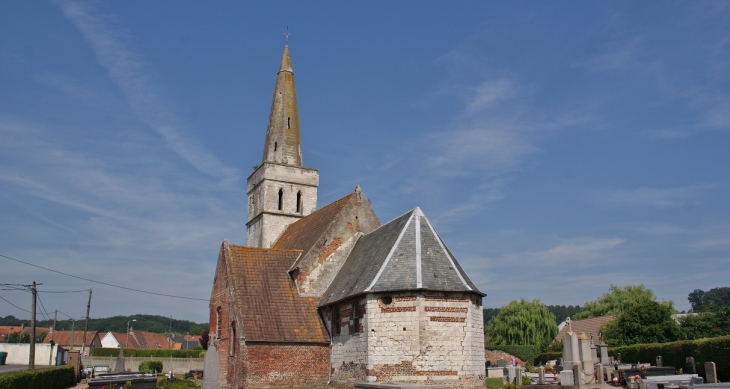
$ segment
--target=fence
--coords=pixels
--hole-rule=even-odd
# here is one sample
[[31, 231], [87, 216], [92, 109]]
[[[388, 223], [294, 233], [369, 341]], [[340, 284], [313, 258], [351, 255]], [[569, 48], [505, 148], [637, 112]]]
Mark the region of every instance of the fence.
[[[173, 373], [180, 374], [185, 373], [191, 370], [204, 370], [204, 358], [177, 358], [145, 357], [124, 357], [124, 371], [138, 371], [139, 364], [143, 361], [148, 360], [162, 361], [163, 365], [163, 372], [168, 372], [172, 369]], [[81, 363], [86, 367], [94, 365], [108, 365], [110, 370], [115, 369], [117, 357], [100, 357], [84, 356]]]

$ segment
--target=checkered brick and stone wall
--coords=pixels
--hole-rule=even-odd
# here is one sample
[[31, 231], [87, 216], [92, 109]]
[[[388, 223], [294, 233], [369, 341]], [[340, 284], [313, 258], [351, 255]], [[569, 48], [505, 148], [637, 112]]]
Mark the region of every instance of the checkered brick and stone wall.
[[[485, 375], [484, 345], [481, 298], [475, 294], [456, 293], [400, 292], [391, 294], [371, 294], [354, 304], [352, 300], [337, 305], [340, 318], [340, 335], [333, 337], [332, 358], [332, 381], [339, 385], [351, 386], [354, 382], [364, 380], [372, 382], [405, 382], [443, 385], [450, 388], [470, 388], [483, 387]], [[360, 328], [355, 332], [352, 305], [364, 307], [365, 311], [360, 320]], [[332, 310], [325, 312], [325, 318], [331, 324]], [[388, 304], [386, 296], [392, 299]]]
[[[225, 259], [221, 250], [217, 263], [210, 303], [209, 330], [210, 341], [216, 345], [219, 355], [218, 378], [218, 382], [222, 385], [231, 377], [235, 375], [230, 356], [232, 351], [230, 347], [231, 343], [231, 327], [230, 329], [231, 317], [232, 299], [228, 288], [229, 282], [227, 278], [225, 266]], [[220, 306], [220, 314], [217, 312]]]

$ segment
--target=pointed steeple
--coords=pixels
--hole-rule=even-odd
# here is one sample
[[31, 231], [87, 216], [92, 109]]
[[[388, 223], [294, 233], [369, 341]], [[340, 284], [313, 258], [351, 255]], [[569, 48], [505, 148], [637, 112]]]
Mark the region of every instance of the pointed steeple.
[[270, 113], [263, 156], [263, 162], [269, 162], [294, 166], [302, 166], [300, 131], [299, 124], [298, 111], [295, 86], [288, 45], [285, 45], [282, 60], [278, 73]]

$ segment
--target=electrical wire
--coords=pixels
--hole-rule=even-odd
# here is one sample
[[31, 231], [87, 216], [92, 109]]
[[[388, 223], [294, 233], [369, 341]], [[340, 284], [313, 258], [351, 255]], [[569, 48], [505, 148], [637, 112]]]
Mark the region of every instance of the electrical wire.
[[72, 293], [87, 292], [90, 290], [86, 289], [84, 290], [65, 291], [44, 291], [38, 290], [39, 294], [40, 292], [47, 293]]
[[57, 312], [63, 314], [65, 316], [66, 316], [71, 319], [75, 319], [73, 317], [59, 310], [57, 310]]
[[41, 299], [40, 295], [36, 290], [36, 296], [41, 307], [41, 309], [40, 311], [42, 316], [45, 316], [46, 320], [51, 320], [49, 315], [46, 310]]
[[0, 295], [0, 299], [4, 300], [4, 301], [18, 309], [19, 309], [25, 312], [30, 313], [30, 311], [19, 307], [1, 296]]
[[174, 298], [190, 300], [205, 301], [209, 301], [208, 299], [204, 299], [191, 297], [179, 296], [155, 292], [148, 291], [132, 288], [111, 284], [82, 277], [66, 273], [56, 270], [37, 265], [10, 257], [5, 255], [0, 254], [0, 258], [1, 257], [14, 261], [38, 268], [48, 271], [60, 274], [70, 277], [94, 283], [117, 288], [136, 292], [167, 297]]

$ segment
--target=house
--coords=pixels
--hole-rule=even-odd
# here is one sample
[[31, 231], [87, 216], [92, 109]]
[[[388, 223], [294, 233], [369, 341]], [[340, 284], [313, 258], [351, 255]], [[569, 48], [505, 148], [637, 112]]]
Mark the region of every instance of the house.
[[94, 348], [98, 347], [102, 347], [102, 343], [98, 331], [86, 331], [86, 337], [84, 341], [84, 331], [82, 330], [69, 331], [61, 330], [56, 330], [49, 333], [45, 338], [42, 343], [48, 344], [52, 341], [56, 344], [68, 350], [81, 350], [85, 346], [87, 355], [91, 355]]
[[248, 204], [246, 245], [231, 244], [225, 239], [220, 246], [210, 299], [210, 340], [206, 360], [206, 386], [226, 388], [336, 385], [352, 387], [356, 381], [422, 383], [464, 388], [483, 387], [485, 375], [482, 293], [469, 278], [421, 209], [416, 207], [383, 225], [359, 186], [351, 193], [317, 210], [318, 170], [303, 166], [297, 102], [289, 49], [285, 46], [274, 90], [262, 161], [247, 179]]
[[[31, 328], [30, 326], [21, 325], [19, 326], [0, 326], [0, 343], [6, 343], [11, 334], [18, 333], [23, 333], [30, 334]], [[48, 334], [51, 330], [50, 328], [42, 327], [36, 327], [36, 336], [40, 336], [42, 334]]]
[[[571, 327], [573, 332], [578, 333], [583, 332], [588, 336], [592, 336], [594, 339], [594, 344], [599, 344], [599, 339], [600, 327], [614, 319], [616, 315], [608, 315], [604, 316], [596, 317], [585, 319], [575, 320], [571, 320]], [[569, 328], [564, 320], [559, 326], [559, 331], [552, 343], [562, 343], [565, 335]]]
[[138, 331], [130, 327], [129, 332], [122, 333], [109, 331], [102, 337], [101, 342], [104, 348], [119, 348], [119, 347], [131, 349], [174, 349], [173, 345], [174, 341], [165, 335], [147, 331]]

